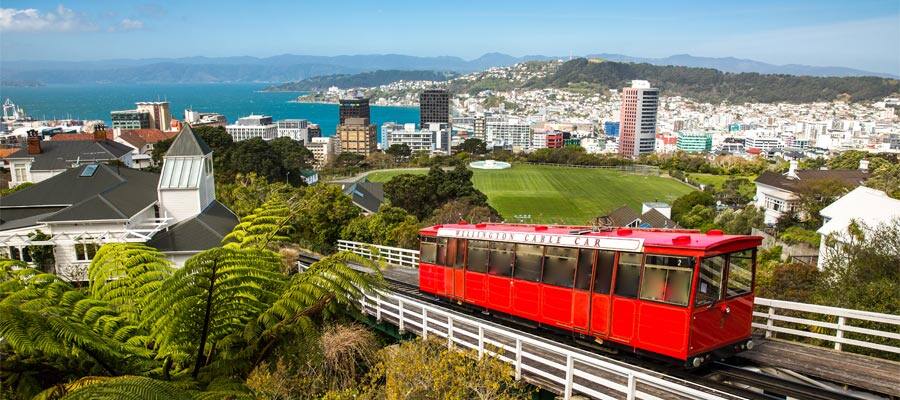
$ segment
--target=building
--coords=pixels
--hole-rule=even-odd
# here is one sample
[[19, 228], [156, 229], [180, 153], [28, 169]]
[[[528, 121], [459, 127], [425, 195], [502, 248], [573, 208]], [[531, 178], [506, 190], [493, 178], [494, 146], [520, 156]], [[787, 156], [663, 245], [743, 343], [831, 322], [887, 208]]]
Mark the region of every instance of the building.
[[774, 131], [760, 130], [752, 130], [747, 132], [745, 137], [744, 144], [745, 149], [757, 149], [764, 153], [765, 153], [780, 147], [783, 145], [779, 136]]
[[678, 150], [691, 153], [709, 153], [712, 149], [712, 133], [699, 131], [679, 131], [677, 134], [677, 141], [676, 146]]
[[840, 181], [852, 187], [860, 186], [869, 176], [868, 165], [868, 160], [860, 160], [860, 169], [854, 170], [797, 170], [798, 161], [790, 161], [790, 166], [788, 172], [782, 175], [771, 171], [765, 171], [755, 180], [756, 188], [755, 205], [764, 210], [764, 223], [769, 224], [775, 224], [781, 217], [798, 211], [799, 201], [799, 192], [805, 183], [828, 179]]
[[332, 161], [341, 151], [339, 141], [337, 137], [313, 137], [306, 146], [312, 153], [316, 162], [317, 168], [322, 168]]
[[271, 116], [255, 115], [239, 118], [235, 124], [226, 126], [226, 131], [233, 139], [236, 142], [258, 137], [264, 140], [272, 140], [278, 135], [278, 129], [277, 125], [273, 123]]
[[346, 120], [350, 118], [359, 118], [363, 120], [363, 125], [370, 125], [370, 104], [368, 98], [356, 97], [354, 98], [345, 98], [339, 100], [339, 125], [345, 124]]
[[38, 183], [64, 172], [68, 169], [91, 163], [106, 163], [116, 161], [127, 167], [132, 167], [132, 148], [113, 141], [109, 139], [105, 130], [98, 130], [94, 132], [93, 139], [85, 140], [43, 140], [38, 132], [33, 130], [28, 135], [25, 148], [21, 148], [5, 158], [11, 174], [10, 188], [26, 182]]
[[301, 171], [301, 178], [303, 182], [310, 186], [315, 184], [319, 181], [319, 177], [318, 173], [314, 170], [305, 169]]
[[631, 87], [623, 89], [621, 95], [620, 118], [620, 135], [618, 147], [619, 154], [625, 157], [635, 158], [643, 154], [653, 153], [655, 146], [655, 141], [657, 117], [657, 111], [659, 100], [659, 91], [655, 88], [651, 88], [649, 82], [640, 80], [634, 80]]
[[545, 148], [560, 148], [564, 147], [565, 141], [563, 132], [550, 132], [546, 134], [546, 139]]
[[386, 149], [395, 144], [404, 144], [408, 146], [412, 152], [425, 152], [432, 153], [437, 152], [446, 154], [450, 154], [450, 128], [448, 124], [442, 123], [430, 123], [421, 129], [417, 129], [414, 123], [409, 123], [401, 125], [391, 122], [382, 125], [382, 147]]
[[378, 211], [385, 200], [384, 188], [384, 184], [379, 182], [372, 182], [365, 179], [358, 181], [349, 183], [342, 185], [343, 192], [350, 197], [353, 203], [366, 215], [374, 214]]
[[420, 93], [419, 99], [420, 111], [420, 122], [419, 126], [426, 127], [430, 123], [437, 123], [450, 124], [450, 99], [449, 92], [445, 89], [426, 89]]
[[347, 118], [337, 129], [337, 135], [340, 141], [341, 152], [348, 152], [367, 156], [377, 151], [377, 135], [375, 126], [368, 124], [368, 119], [360, 118]]
[[119, 111], [112, 111], [111, 115], [112, 129], [147, 129], [151, 128], [150, 113], [146, 111], [134, 110], [123, 110]]
[[870, 228], [875, 228], [879, 225], [900, 219], [900, 200], [889, 197], [885, 192], [863, 186], [859, 186], [821, 210], [820, 214], [823, 218], [823, 226], [816, 231], [821, 235], [818, 263], [818, 268], [822, 270], [832, 249], [825, 237], [830, 237], [839, 242], [848, 240], [848, 229], [852, 222]]
[[671, 206], [666, 203], [654, 202], [645, 202], [642, 206], [642, 213], [639, 214], [628, 206], [624, 205], [614, 210], [608, 214], [597, 218], [597, 225], [604, 227], [609, 227], [616, 228], [620, 227], [641, 228], [668, 229], [674, 229], [679, 227], [677, 223], [671, 220]]
[[203, 126], [214, 126], [227, 127], [227, 119], [224, 115], [217, 113], [198, 112], [187, 108], [184, 112], [184, 122], [194, 127]]
[[486, 141], [489, 147], [491, 146], [518, 151], [523, 151], [529, 149], [532, 145], [532, 137], [533, 131], [530, 123], [513, 118], [500, 121], [490, 121], [486, 122]]
[[307, 128], [308, 134], [308, 136], [310, 139], [323, 136], [322, 135], [320, 126], [317, 124], [310, 123]]
[[[161, 174], [127, 168], [119, 168], [99, 163], [88, 163], [71, 168], [29, 188], [4, 196], [0, 209], [0, 252], [8, 257], [31, 262], [28, 246], [44, 245], [53, 246], [54, 272], [65, 280], [82, 281], [86, 279], [87, 266], [102, 244], [128, 242], [145, 243], [160, 250], [177, 265], [182, 265], [187, 258], [202, 251], [219, 245], [226, 234], [232, 230], [239, 220], [233, 213], [215, 199], [215, 185], [212, 168], [212, 150], [188, 128], [184, 128], [175, 140], [165, 157]], [[35, 240], [31, 235], [39, 230], [49, 237]]]
[[620, 122], [612, 121], [606, 121], [603, 125], [604, 132], [606, 136], [618, 137], [620, 130]]
[[112, 140], [122, 144], [131, 148], [131, 157], [134, 168], [141, 169], [153, 166], [155, 165], [152, 154], [155, 144], [161, 141], [171, 139], [177, 136], [177, 132], [166, 132], [155, 129], [125, 130], [118, 129], [113, 130]]
[[135, 103], [139, 112], [145, 112], [149, 114], [150, 124], [149, 128], [168, 131], [172, 130], [172, 119], [168, 101], [156, 101], [154, 102], [139, 102]]
[[304, 144], [309, 143], [309, 124], [307, 120], [303, 119], [286, 119], [284, 120], [280, 120], [276, 122], [277, 130], [277, 137], [288, 137], [296, 141], [298, 141]]

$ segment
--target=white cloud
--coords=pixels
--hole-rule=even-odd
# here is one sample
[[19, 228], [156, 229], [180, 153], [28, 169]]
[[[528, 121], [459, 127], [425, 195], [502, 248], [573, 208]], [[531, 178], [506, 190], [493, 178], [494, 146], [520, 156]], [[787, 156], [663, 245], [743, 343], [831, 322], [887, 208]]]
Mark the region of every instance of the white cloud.
[[139, 30], [144, 28], [144, 23], [140, 20], [125, 18], [119, 24], [118, 29], [121, 31]]
[[0, 8], [0, 31], [20, 31], [27, 32], [50, 31], [54, 32], [87, 31], [98, 30], [97, 25], [88, 19], [82, 14], [59, 5], [55, 10], [44, 12], [32, 8], [26, 9]]

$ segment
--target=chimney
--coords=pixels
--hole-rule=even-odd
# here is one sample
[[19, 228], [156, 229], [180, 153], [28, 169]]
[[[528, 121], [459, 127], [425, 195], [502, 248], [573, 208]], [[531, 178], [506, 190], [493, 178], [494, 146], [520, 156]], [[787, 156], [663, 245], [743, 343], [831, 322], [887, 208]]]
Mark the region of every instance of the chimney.
[[861, 159], [859, 163], [859, 170], [863, 172], [868, 172], [869, 162], [869, 161], [865, 159]]
[[106, 127], [101, 125], [96, 127], [93, 133], [93, 140], [96, 141], [102, 141], [107, 139], [107, 134]]
[[41, 135], [35, 130], [29, 130], [27, 133], [27, 153], [33, 155], [42, 153], [41, 144]]
[[798, 161], [792, 159], [789, 163], [789, 170], [786, 175], [790, 178], [798, 178], [796, 171], [797, 171], [798, 165]]

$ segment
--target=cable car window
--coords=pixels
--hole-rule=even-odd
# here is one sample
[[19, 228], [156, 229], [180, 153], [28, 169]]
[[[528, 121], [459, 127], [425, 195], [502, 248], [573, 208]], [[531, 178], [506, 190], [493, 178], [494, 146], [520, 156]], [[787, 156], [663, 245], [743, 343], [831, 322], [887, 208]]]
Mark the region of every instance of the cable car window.
[[535, 282], [539, 282], [541, 279], [543, 252], [543, 246], [519, 244], [516, 246], [515, 267], [513, 272], [514, 278]]
[[450, 246], [455, 248], [455, 259], [451, 260], [454, 268], [463, 268], [465, 264], [465, 260], [466, 248], [467, 240], [463, 239], [453, 239], [450, 241], [455, 242], [455, 246]]
[[699, 269], [700, 273], [695, 299], [695, 305], [702, 305], [714, 303], [720, 299], [723, 274], [726, 263], [726, 256], [720, 254], [720, 256], [704, 258]]
[[600, 294], [610, 294], [612, 274], [615, 258], [615, 252], [611, 251], [600, 251], [600, 254], [595, 275], [594, 292]]
[[576, 279], [575, 288], [581, 290], [590, 290], [591, 279], [593, 271], [593, 264], [596, 253], [596, 250], [588, 249], [580, 249], [579, 252], [578, 265], [576, 275]]
[[492, 242], [491, 247], [489, 270], [488, 269], [489, 274], [506, 277], [511, 276], [513, 259], [514, 259], [514, 244], [499, 242]]
[[483, 273], [487, 272], [490, 249], [490, 242], [484, 241], [470, 240], [468, 243], [468, 264], [467, 268], [469, 271]]
[[643, 279], [640, 298], [644, 300], [649, 300], [684, 306], [688, 305], [693, 268], [693, 257], [678, 257], [654, 255], [647, 255], [645, 259]]
[[571, 288], [574, 286], [575, 274], [578, 251], [576, 248], [552, 247], [547, 246], [544, 260], [544, 271], [542, 279], [543, 283], [556, 286]]
[[619, 296], [637, 298], [640, 277], [640, 272], [642, 257], [642, 253], [619, 253], [618, 271], [616, 275], [615, 294]]
[[420, 260], [425, 263], [433, 264], [436, 262], [437, 248], [437, 239], [434, 237], [422, 236], [420, 242]]
[[750, 292], [752, 287], [755, 255], [752, 249], [739, 252], [731, 253], [729, 259], [730, 260], [727, 278], [727, 297], [742, 295]]
[[437, 238], [437, 249], [436, 264], [438, 265], [447, 266], [447, 252], [448, 238]]

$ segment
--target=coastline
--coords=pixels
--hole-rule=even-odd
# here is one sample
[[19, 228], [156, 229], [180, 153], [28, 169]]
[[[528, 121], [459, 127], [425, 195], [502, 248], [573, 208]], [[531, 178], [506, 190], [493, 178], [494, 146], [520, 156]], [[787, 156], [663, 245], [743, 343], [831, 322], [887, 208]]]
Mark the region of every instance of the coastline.
[[[287, 103], [311, 104], [332, 105], [339, 105], [339, 102], [334, 101], [302, 101], [294, 99], [292, 100], [288, 100]], [[418, 108], [420, 105], [398, 104], [377, 104], [373, 103], [369, 106], [376, 107], [382, 107], [405, 108]]]

